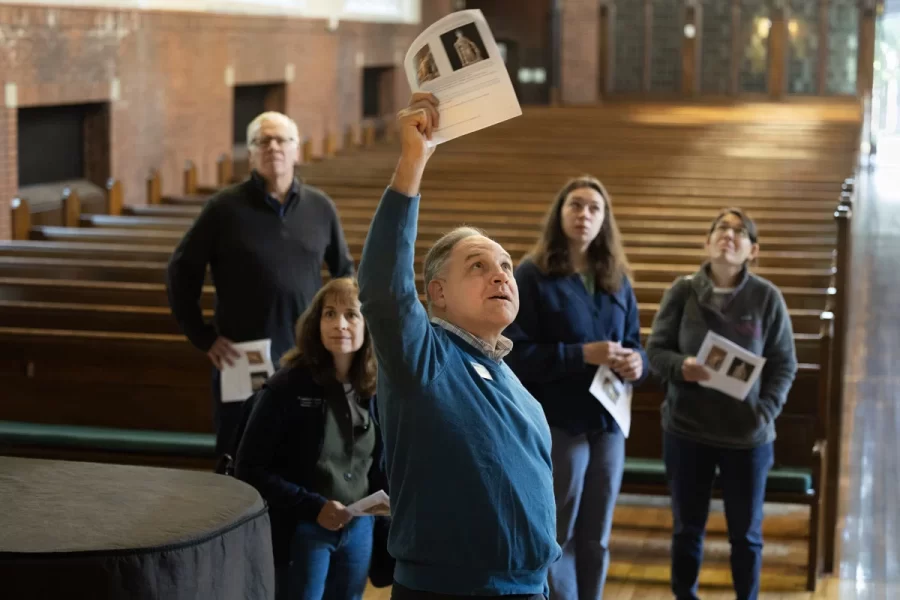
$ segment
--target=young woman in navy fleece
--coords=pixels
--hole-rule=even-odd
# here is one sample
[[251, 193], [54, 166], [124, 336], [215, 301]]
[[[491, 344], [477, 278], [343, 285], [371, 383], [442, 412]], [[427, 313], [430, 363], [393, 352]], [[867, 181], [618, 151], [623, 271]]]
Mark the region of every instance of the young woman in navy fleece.
[[375, 362], [367, 329], [360, 311], [357, 284], [350, 278], [330, 280], [315, 296], [296, 326], [296, 346], [281, 359], [282, 367], [258, 393], [237, 453], [236, 476], [254, 486], [269, 505], [276, 572], [276, 598], [288, 600], [348, 600], [361, 598], [365, 590], [373, 548], [374, 517], [352, 517], [345, 507], [386, 486], [381, 467], [381, 433], [373, 418], [375, 381]]
[[564, 556], [549, 569], [550, 597], [557, 600], [601, 599], [609, 563], [608, 549], [613, 513], [623, 474], [625, 437], [613, 418], [588, 390], [598, 365], [607, 365], [625, 381], [638, 383], [648, 372], [646, 356], [641, 347], [638, 306], [628, 277], [629, 269], [605, 188], [595, 179], [583, 176], [565, 184], [548, 212], [540, 239], [514, 272], [520, 292], [520, 310], [514, 323], [504, 332], [514, 343], [506, 362], [543, 406], [552, 432], [552, 456], [557, 517], [557, 538]]

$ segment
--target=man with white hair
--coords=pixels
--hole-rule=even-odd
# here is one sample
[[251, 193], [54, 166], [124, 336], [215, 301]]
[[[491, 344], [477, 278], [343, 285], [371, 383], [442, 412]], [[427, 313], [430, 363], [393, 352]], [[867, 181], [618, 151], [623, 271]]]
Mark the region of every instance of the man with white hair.
[[382, 423], [391, 501], [392, 520], [388, 549], [396, 561], [392, 597], [396, 600], [421, 600], [467, 596], [542, 597], [548, 595], [547, 568], [562, 555], [556, 536], [549, 427], [541, 407], [502, 360], [512, 345], [501, 333], [517, 315], [519, 300], [512, 259], [500, 245], [471, 228], [459, 228], [442, 237], [425, 257], [424, 274], [429, 310], [422, 306], [416, 287], [414, 267], [420, 184], [431, 149], [426, 142], [440, 121], [435, 97], [427, 93], [414, 94], [410, 107], [399, 113], [402, 152], [391, 183], [382, 198], [371, 224], [359, 267], [360, 300], [379, 365], [377, 407]]
[[[296, 124], [284, 114], [266, 111], [251, 122], [246, 132], [252, 173], [247, 180], [217, 192], [208, 201], [169, 259], [167, 282], [170, 306], [179, 326], [194, 346], [207, 353], [213, 365], [213, 397], [218, 455], [224, 451], [241, 416], [241, 403], [221, 403], [220, 370], [237, 356], [232, 343], [269, 338], [273, 363], [293, 345], [295, 323], [322, 284], [321, 267], [326, 262], [332, 277], [353, 275], [354, 267], [334, 204], [326, 193], [297, 181], [294, 171], [298, 156], [299, 135]], [[208, 265], [217, 292], [214, 322], [205, 322], [199, 302]]]

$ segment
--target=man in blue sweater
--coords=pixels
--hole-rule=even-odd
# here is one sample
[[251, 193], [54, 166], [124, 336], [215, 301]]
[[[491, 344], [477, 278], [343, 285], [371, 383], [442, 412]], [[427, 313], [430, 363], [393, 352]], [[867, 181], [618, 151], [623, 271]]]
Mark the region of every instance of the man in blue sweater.
[[399, 114], [402, 150], [393, 179], [383, 196], [371, 224], [358, 271], [360, 298], [379, 364], [377, 399], [382, 420], [393, 517], [388, 549], [396, 560], [392, 598], [406, 600], [453, 596], [497, 596], [529, 598], [548, 595], [547, 569], [561, 554], [556, 538], [549, 428], [540, 406], [503, 361], [512, 344], [500, 334], [516, 317], [519, 303], [512, 261], [500, 245], [469, 228], [459, 228], [440, 239], [425, 257], [425, 275], [429, 312], [420, 302], [415, 282], [414, 251], [422, 175], [433, 149], [426, 143], [439, 122], [436, 98], [429, 94], [415, 94], [409, 107]]

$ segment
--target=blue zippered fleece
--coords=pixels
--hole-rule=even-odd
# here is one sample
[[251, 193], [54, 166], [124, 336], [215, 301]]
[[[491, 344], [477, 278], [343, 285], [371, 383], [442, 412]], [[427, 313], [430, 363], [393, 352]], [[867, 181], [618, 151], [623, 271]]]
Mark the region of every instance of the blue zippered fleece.
[[547, 569], [562, 554], [557, 543], [549, 427], [540, 406], [505, 363], [491, 359], [457, 335], [431, 323], [415, 286], [414, 253], [420, 196], [408, 197], [388, 188], [382, 198], [369, 229], [358, 272], [362, 311], [371, 335], [379, 367], [377, 400], [382, 426], [393, 516], [388, 548], [396, 560], [395, 581], [411, 589], [445, 594], [474, 595], [548, 594]]

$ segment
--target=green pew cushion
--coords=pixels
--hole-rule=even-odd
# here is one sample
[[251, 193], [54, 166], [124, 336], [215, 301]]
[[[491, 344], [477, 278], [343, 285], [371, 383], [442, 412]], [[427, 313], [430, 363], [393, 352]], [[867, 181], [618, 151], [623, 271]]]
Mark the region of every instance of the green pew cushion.
[[[767, 491], [775, 493], [785, 493], [808, 494], [812, 493], [812, 472], [808, 469], [777, 467], [770, 471], [767, 482]], [[623, 485], [653, 485], [666, 486], [665, 469], [662, 460], [635, 458], [626, 458], [623, 479]]]
[[12, 421], [0, 421], [0, 444], [84, 449], [118, 452], [215, 458], [215, 435], [200, 433], [124, 429], [104, 427], [35, 423]]

